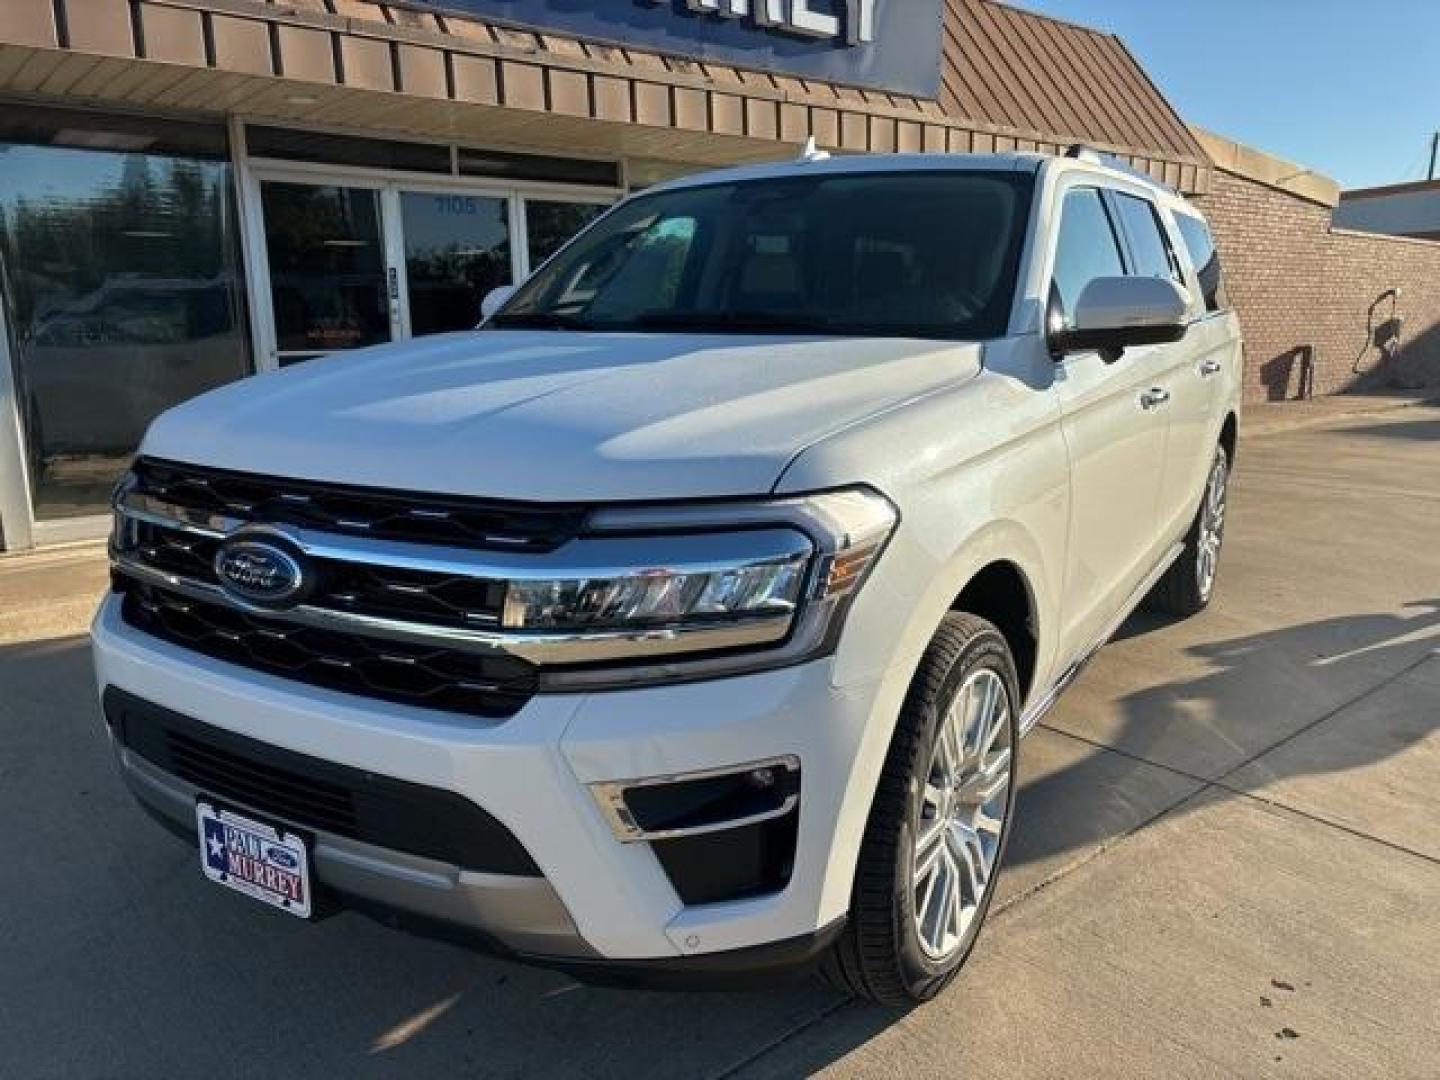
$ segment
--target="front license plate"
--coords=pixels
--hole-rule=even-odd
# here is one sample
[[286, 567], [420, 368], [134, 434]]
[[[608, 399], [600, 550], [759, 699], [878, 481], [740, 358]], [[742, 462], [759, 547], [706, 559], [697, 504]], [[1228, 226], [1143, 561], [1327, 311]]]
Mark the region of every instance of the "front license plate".
[[300, 837], [200, 800], [196, 805], [202, 869], [209, 879], [265, 903], [303, 918], [310, 917], [312, 900], [308, 854], [305, 841]]

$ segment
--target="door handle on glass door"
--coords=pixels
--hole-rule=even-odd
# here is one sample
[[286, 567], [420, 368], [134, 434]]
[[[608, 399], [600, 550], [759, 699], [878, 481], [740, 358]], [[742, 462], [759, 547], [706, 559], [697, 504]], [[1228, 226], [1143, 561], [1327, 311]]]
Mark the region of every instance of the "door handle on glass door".
[[1208, 359], [1202, 363], [1199, 370], [1201, 377], [1210, 377], [1219, 374], [1222, 369], [1222, 365], [1220, 361], [1215, 359]]
[[1171, 393], [1163, 387], [1154, 387], [1140, 395], [1139, 401], [1142, 408], [1148, 411], [1159, 407], [1170, 401]]

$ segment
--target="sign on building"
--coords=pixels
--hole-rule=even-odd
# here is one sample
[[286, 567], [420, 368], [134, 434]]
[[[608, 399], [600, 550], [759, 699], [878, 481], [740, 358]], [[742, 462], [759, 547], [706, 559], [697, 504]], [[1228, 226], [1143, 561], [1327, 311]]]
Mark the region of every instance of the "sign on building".
[[931, 98], [939, 94], [942, 0], [410, 0], [439, 10], [466, 13], [512, 24], [642, 48], [646, 50]]

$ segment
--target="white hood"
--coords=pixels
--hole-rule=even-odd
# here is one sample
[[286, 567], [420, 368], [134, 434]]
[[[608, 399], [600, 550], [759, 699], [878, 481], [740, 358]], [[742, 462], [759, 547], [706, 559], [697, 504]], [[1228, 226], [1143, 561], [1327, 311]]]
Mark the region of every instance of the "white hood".
[[767, 493], [796, 454], [830, 434], [923, 393], [970, 378], [979, 371], [980, 346], [916, 340], [486, 331], [451, 334], [340, 355], [232, 384], [164, 413], [146, 434], [142, 454], [260, 474], [431, 492], [538, 501], [598, 501], [731, 496]]

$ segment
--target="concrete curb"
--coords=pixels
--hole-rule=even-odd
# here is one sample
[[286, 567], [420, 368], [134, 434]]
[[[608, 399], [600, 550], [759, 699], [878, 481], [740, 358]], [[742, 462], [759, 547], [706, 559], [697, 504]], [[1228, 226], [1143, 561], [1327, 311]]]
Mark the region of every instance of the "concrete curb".
[[1308, 401], [1252, 407], [1250, 413], [1242, 413], [1241, 434], [1243, 438], [1261, 437], [1303, 429], [1323, 426], [1331, 423], [1390, 413], [1409, 408], [1440, 405], [1440, 396], [1427, 395], [1410, 398], [1375, 398], [1339, 396]]
[[88, 628], [99, 602], [95, 596], [82, 599], [68, 600], [11, 612], [0, 613], [0, 646], [30, 643], [82, 635], [88, 633]]

